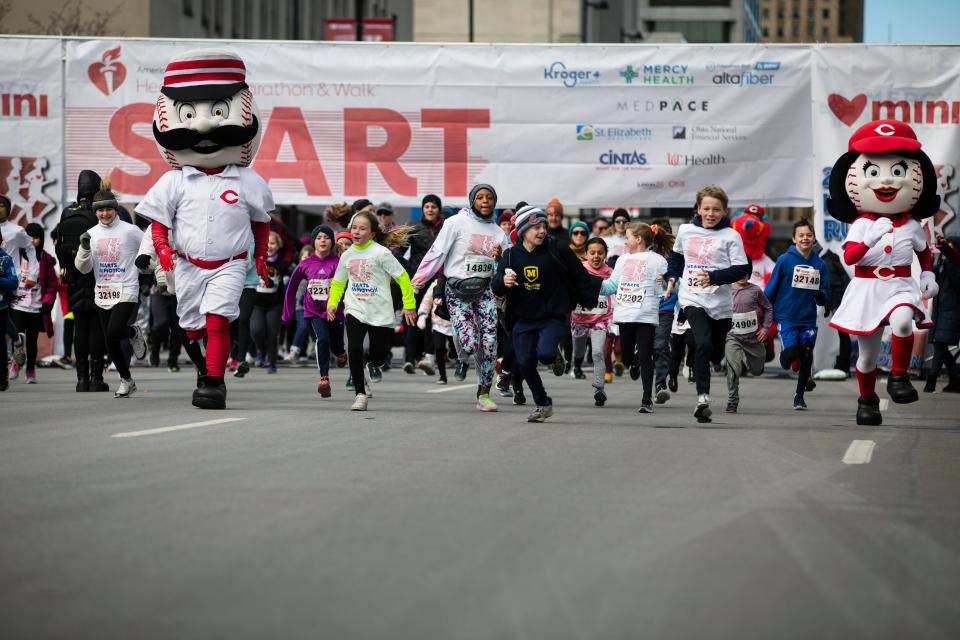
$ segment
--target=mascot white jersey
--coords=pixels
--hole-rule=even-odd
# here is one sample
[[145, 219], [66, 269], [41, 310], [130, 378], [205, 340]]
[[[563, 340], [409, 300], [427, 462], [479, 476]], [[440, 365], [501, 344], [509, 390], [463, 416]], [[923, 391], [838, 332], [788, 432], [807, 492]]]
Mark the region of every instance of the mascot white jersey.
[[195, 362], [200, 374], [192, 400], [196, 407], [213, 409], [225, 408], [226, 391], [224, 373], [230, 346], [229, 322], [239, 317], [239, 301], [247, 268], [248, 248], [253, 237], [258, 273], [264, 275], [271, 212], [274, 208], [273, 197], [265, 181], [249, 167], [259, 145], [261, 129], [256, 106], [246, 81], [246, 66], [237, 55], [227, 51], [206, 49], [191, 51], [176, 57], [167, 65], [154, 116], [153, 133], [160, 153], [173, 168], [161, 177], [137, 207], [135, 212], [152, 220], [151, 234], [162, 269], [175, 271], [180, 322], [188, 340], [196, 342], [207, 336], [206, 357]]

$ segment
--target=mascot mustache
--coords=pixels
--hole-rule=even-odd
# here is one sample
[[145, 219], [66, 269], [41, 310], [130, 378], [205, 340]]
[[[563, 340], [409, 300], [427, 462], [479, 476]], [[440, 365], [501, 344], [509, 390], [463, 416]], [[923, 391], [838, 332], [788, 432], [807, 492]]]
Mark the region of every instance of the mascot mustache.
[[[254, 115], [250, 126], [226, 125], [214, 128], [206, 132], [199, 132], [195, 130], [186, 128], [179, 128], [161, 132], [153, 123], [153, 134], [155, 139], [163, 148], [175, 151], [189, 149], [201, 153], [213, 153], [225, 147], [234, 147], [241, 146], [253, 140], [257, 134], [260, 123]], [[199, 143], [205, 141], [213, 142], [217, 146], [197, 147]]]

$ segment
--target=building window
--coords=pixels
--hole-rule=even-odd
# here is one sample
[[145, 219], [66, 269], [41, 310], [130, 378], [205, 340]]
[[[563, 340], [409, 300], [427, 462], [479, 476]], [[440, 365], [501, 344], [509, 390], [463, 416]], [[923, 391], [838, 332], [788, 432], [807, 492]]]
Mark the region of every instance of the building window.
[[779, 38], [783, 38], [784, 36], [784, 31], [782, 27], [778, 27], [777, 32], [777, 37]]
[[769, 29], [766, 27], [765, 26], [762, 30], [762, 35], [765, 37], [769, 37]]
[[182, 0], [182, 11], [185, 16], [192, 17], [193, 15], [193, 5], [192, 0]]
[[689, 43], [720, 43], [729, 41], [729, 30], [726, 23], [719, 21], [655, 21], [653, 31], [660, 32], [681, 32]]
[[822, 15], [823, 19], [829, 19], [830, 15], [830, 9], [828, 8], [823, 8], [822, 11]]
[[762, 8], [762, 19], [765, 20], [769, 20], [769, 10], [768, 8], [764, 8], [763, 10]]
[[815, 27], [811, 24], [809, 24], [807, 30], [807, 35], [812, 38], [815, 37]]
[[824, 26], [822, 30], [822, 36], [825, 40], [826, 39], [830, 38], [830, 29], [828, 26]]
[[799, 27], [795, 24], [792, 29], [792, 36], [795, 38], [799, 37]]

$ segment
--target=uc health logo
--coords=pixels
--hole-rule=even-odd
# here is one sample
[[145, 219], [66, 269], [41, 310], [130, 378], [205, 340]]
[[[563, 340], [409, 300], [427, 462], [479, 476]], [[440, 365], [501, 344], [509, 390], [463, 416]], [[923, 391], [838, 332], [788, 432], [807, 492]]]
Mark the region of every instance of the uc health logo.
[[109, 96], [121, 87], [126, 77], [126, 67], [120, 62], [121, 52], [121, 46], [103, 52], [99, 61], [95, 62], [89, 66], [87, 71], [89, 79], [95, 87], [105, 95]]

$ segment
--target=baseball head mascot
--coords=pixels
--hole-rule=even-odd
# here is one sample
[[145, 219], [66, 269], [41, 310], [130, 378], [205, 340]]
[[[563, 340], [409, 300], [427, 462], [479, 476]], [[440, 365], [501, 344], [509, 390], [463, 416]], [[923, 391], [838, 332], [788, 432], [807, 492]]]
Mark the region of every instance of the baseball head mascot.
[[[856, 370], [860, 393], [856, 423], [863, 425], [878, 425], [883, 423], [876, 392], [877, 362], [884, 325], [889, 324], [892, 331], [892, 364], [886, 390], [894, 403], [912, 403], [919, 398], [907, 372], [912, 352], [914, 324], [922, 328], [931, 327], [923, 301], [937, 295], [938, 289], [932, 269], [932, 257], [919, 221], [935, 214], [939, 207], [935, 169], [911, 127], [899, 121], [881, 120], [862, 125], [850, 138], [847, 152], [838, 159], [830, 175], [828, 210], [833, 217], [849, 224], [843, 247], [845, 263], [854, 267], [854, 277], [830, 323], [836, 329], [858, 336], [859, 354]], [[918, 284], [911, 273], [914, 254], [918, 259], [921, 271]]]
[[229, 323], [240, 315], [238, 302], [242, 293], [252, 233], [256, 266], [260, 279], [267, 280], [266, 262], [270, 215], [275, 203], [266, 182], [249, 167], [259, 144], [261, 131], [254, 100], [246, 82], [246, 66], [236, 54], [220, 50], [205, 49], [187, 52], [173, 59], [166, 68], [154, 115], [153, 132], [160, 152], [172, 168], [152, 187], [135, 211], [153, 220], [151, 232], [159, 262], [165, 271], [175, 270], [180, 324], [188, 340], [195, 343], [207, 337], [205, 359], [195, 360], [199, 374], [192, 404], [203, 409], [225, 409], [226, 392], [224, 373], [230, 346]]

